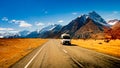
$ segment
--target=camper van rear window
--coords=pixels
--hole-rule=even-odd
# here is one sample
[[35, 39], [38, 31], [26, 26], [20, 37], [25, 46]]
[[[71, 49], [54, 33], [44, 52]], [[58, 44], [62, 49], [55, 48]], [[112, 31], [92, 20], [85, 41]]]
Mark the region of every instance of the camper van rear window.
[[70, 39], [70, 37], [68, 36], [63, 36], [63, 39]]

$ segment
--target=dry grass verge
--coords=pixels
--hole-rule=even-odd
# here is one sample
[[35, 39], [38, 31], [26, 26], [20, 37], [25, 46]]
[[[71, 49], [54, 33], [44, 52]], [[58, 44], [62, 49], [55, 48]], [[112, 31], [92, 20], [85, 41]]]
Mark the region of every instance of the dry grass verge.
[[43, 44], [48, 40], [45, 39], [0, 39], [0, 68], [7, 68], [11, 65], [13, 64], [21, 58], [25, 56], [25, 55], [29, 53], [34, 49]]
[[111, 41], [107, 43], [108, 42], [104, 42], [104, 40], [72, 40], [72, 43], [81, 47], [82, 47], [94, 50], [100, 52], [114, 56], [120, 58], [120, 40], [111, 40]]

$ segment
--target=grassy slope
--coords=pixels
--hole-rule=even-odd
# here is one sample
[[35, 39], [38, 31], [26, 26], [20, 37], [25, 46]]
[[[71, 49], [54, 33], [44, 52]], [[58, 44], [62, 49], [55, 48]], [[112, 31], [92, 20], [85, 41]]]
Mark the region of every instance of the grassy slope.
[[7, 68], [11, 65], [17, 61], [21, 58], [23, 57], [27, 54], [31, 52], [32, 50], [45, 43], [47, 40], [43, 39], [0, 39], [0, 68]]
[[[83, 47], [94, 50], [100, 52], [114, 56], [118, 57], [119, 59], [120, 57], [120, 40], [112, 40], [108, 43], [104, 42], [104, 40], [95, 40], [97, 41], [93, 40], [72, 40], [72, 43], [80, 46]], [[100, 43], [102, 44], [99, 44]]]

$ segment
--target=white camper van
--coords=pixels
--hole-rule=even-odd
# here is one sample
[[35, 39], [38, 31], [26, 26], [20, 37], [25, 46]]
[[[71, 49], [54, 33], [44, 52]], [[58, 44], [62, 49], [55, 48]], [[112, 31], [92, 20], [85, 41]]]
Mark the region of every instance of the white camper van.
[[71, 45], [71, 39], [69, 34], [64, 33], [64, 34], [61, 35], [61, 42], [64, 46], [66, 44]]

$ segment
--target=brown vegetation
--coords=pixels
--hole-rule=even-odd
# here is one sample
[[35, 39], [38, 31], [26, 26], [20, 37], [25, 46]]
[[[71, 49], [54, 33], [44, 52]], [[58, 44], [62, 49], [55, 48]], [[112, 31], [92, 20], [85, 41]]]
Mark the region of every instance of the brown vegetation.
[[31, 52], [32, 50], [45, 43], [47, 40], [43, 39], [0, 39], [0, 68], [7, 68], [11, 65], [17, 61], [21, 58], [23, 57], [27, 54]]
[[105, 36], [105, 38], [110, 39], [120, 39], [120, 21], [118, 22], [114, 25], [113, 24], [112, 28], [104, 28]]
[[84, 40], [80, 39], [82, 40], [72, 40], [72, 43], [76, 45], [80, 45], [78, 46], [82, 47], [94, 50], [100, 52], [114, 56], [119, 57], [120, 59], [120, 40], [111, 40], [108, 42], [103, 41], [105, 40]]

